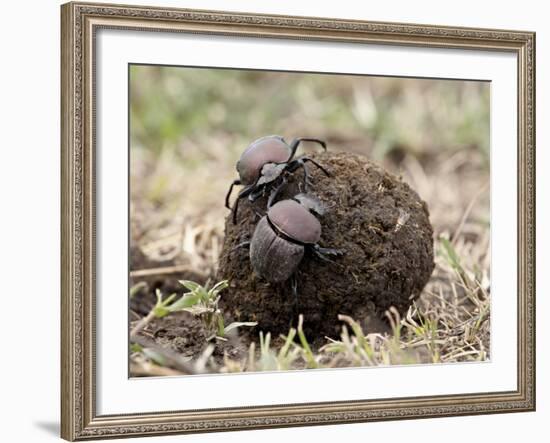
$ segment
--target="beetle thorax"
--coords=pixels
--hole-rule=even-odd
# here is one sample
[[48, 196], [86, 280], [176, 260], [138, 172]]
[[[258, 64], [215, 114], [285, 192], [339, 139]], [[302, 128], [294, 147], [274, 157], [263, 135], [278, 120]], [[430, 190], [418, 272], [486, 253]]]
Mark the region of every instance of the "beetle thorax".
[[318, 219], [310, 212], [296, 201], [290, 200], [284, 200], [277, 203], [270, 208], [267, 215], [269, 221], [277, 231], [290, 239], [303, 244], [314, 244], [319, 241], [321, 234], [321, 225]]

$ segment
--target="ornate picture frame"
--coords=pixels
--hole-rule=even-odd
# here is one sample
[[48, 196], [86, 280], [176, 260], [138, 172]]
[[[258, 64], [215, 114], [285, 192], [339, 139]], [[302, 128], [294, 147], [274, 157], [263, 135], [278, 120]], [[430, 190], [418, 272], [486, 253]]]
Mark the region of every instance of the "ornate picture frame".
[[[69, 441], [114, 437], [204, 432], [419, 418], [529, 411], [535, 410], [535, 34], [531, 32], [462, 28], [428, 25], [369, 22], [335, 19], [260, 15], [255, 14], [98, 4], [74, 2], [61, 7], [62, 29], [62, 113], [61, 117], [62, 163], [62, 224], [61, 381], [61, 436]], [[507, 52], [517, 55], [518, 78], [517, 97], [518, 129], [517, 152], [518, 160], [517, 307], [517, 389], [513, 391], [417, 397], [207, 409], [102, 415], [96, 413], [95, 325], [96, 255], [96, 233], [95, 100], [96, 76], [94, 60], [96, 32], [100, 29], [112, 29], [124, 31], [145, 31], [368, 44]]]

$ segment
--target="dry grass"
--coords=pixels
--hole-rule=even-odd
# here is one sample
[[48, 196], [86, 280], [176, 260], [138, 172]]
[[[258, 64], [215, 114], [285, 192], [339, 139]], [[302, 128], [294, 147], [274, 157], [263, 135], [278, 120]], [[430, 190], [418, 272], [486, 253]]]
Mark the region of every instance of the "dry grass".
[[[164, 110], [167, 115], [183, 115], [188, 121], [183, 132], [165, 133], [151, 122], [150, 75], [162, 85], [156, 101], [162, 104], [163, 85], [173, 87], [177, 79], [196, 82], [195, 78], [172, 70], [168, 73], [138, 71], [132, 79], [137, 98], [132, 103], [131, 197], [131, 247], [139, 248], [151, 262], [136, 265], [131, 269], [178, 265], [190, 270], [204, 282], [215, 273], [223, 236], [223, 225], [227, 211], [223, 206], [223, 198], [228, 185], [235, 175], [234, 164], [243, 147], [256, 136], [272, 133], [314, 135], [328, 140], [330, 149], [358, 152], [375, 159], [410, 184], [428, 204], [434, 229], [436, 268], [421, 297], [403, 319], [389, 313], [393, 323], [393, 335], [363, 334], [350, 318], [344, 318], [341, 337], [326, 339], [326, 345], [314, 353], [308, 350], [307, 342], [318, 341], [318, 337], [300, 338], [300, 331], [291, 330], [286, 338], [263, 336], [250, 345], [248, 357], [236, 360], [227, 355], [221, 363], [213, 359], [210, 345], [197, 360], [205, 372], [221, 372], [399, 364], [439, 363], [487, 360], [490, 356], [490, 253], [488, 135], [488, 90], [478, 84], [394, 79], [378, 79], [343, 81], [326, 80], [296, 82], [294, 94], [303, 102], [299, 109], [286, 103], [277, 103], [257, 116], [253, 113], [236, 117], [220, 107], [223, 102], [243, 112], [248, 98], [235, 99], [230, 93], [205, 100], [202, 119], [171, 108]], [[171, 375], [182, 371], [163, 365], [140, 350], [131, 355], [132, 375]], [[320, 91], [329, 84], [338, 97], [323, 97]], [[232, 86], [237, 79], [233, 72], [226, 82]], [[155, 140], [161, 140], [164, 146], [152, 148]], [[248, 91], [251, 97], [261, 93], [257, 90]], [[251, 88], [263, 86], [254, 79]], [[245, 129], [241, 120], [249, 121]]]
[[[340, 316], [343, 323], [341, 336], [337, 339], [326, 337], [326, 345], [313, 352], [307, 338], [299, 325], [297, 330], [292, 329], [272, 346], [271, 334], [260, 333], [258, 345], [254, 342], [250, 344], [247, 358], [233, 359], [226, 355], [221, 364], [212, 357], [214, 345], [207, 346], [203, 354], [197, 360], [193, 369], [178, 370], [170, 369], [172, 373], [187, 374], [220, 372], [269, 371], [314, 368], [327, 368], [435, 363], [445, 363], [489, 360], [490, 353], [490, 310], [489, 279], [486, 272], [470, 264], [483, 262], [488, 255], [488, 238], [481, 242], [479, 249], [458, 240], [456, 248], [444, 237], [438, 241], [439, 246], [434, 274], [418, 303], [413, 304], [404, 318], [400, 318], [397, 312], [391, 309], [387, 314], [392, 327], [393, 334], [364, 333], [358, 323], [348, 316]], [[160, 375], [162, 371], [155, 367], [155, 355], [163, 354], [164, 350], [151, 345], [149, 358], [141, 352], [134, 354], [132, 359], [133, 375]], [[160, 359], [160, 367], [170, 365]]]

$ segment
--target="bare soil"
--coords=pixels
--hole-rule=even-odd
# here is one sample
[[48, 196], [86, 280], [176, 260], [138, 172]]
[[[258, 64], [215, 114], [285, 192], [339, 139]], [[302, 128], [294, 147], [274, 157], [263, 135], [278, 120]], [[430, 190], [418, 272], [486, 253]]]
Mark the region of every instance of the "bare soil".
[[[217, 340], [207, 340], [209, 336], [200, 318], [194, 316], [186, 312], [178, 312], [159, 319], [155, 318], [144, 327], [138, 334], [153, 341], [158, 347], [172, 351], [191, 361], [196, 361], [205, 351], [210, 344], [214, 345], [212, 356], [217, 365], [222, 365], [224, 356], [237, 360], [244, 358], [247, 354], [250, 341], [248, 335], [241, 336], [235, 333], [228, 335], [227, 341]], [[147, 287], [135, 294], [130, 300], [130, 311], [134, 321], [146, 316], [154, 306], [156, 298], [155, 293], [158, 288], [165, 295], [173, 293], [182, 294], [185, 290], [182, 285], [178, 283], [178, 279], [190, 279], [205, 284], [194, 273], [185, 274], [152, 276], [138, 280], [147, 283]], [[139, 252], [131, 254], [135, 259], [141, 260]], [[227, 324], [231, 321], [227, 318]], [[144, 263], [139, 261], [135, 263]]]

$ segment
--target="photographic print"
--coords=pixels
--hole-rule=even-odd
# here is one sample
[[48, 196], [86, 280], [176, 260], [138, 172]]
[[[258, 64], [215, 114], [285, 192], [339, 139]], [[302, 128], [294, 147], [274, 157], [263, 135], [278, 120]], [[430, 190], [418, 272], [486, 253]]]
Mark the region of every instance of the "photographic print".
[[418, 78], [131, 64], [129, 68], [129, 343], [129, 376], [138, 377], [329, 369], [353, 367], [487, 362], [491, 358], [490, 149], [490, 82]]
[[69, 440], [209, 432], [531, 411], [535, 408], [535, 33], [527, 31], [454, 27], [441, 24], [416, 24], [71, 2], [61, 7], [61, 358], [61, 436]]

